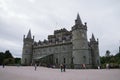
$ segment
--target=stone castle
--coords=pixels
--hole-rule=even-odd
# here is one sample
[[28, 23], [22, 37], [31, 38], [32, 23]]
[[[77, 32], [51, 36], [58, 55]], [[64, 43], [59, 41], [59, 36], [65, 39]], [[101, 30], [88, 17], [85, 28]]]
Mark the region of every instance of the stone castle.
[[21, 64], [25, 65], [29, 65], [37, 63], [38, 65], [45, 66], [49, 66], [54, 65], [55, 67], [59, 67], [60, 64], [65, 64], [67, 68], [74, 68], [78, 69], [83, 67], [83, 63], [86, 67], [87, 68], [94, 68], [100, 65], [99, 48], [98, 39], [96, 40], [93, 34], [90, 40], [91, 41], [88, 41], [87, 36], [87, 23], [85, 23], [83, 24], [79, 15], [78, 13], [77, 16], [77, 20], [76, 18], [75, 23], [72, 27], [70, 31], [69, 31], [64, 28], [59, 30], [55, 30], [53, 35], [48, 35], [48, 39], [43, 41], [41, 41], [39, 40], [38, 42], [34, 41], [34, 37], [35, 36], [31, 37], [31, 33], [30, 29], [26, 37], [24, 34], [23, 45], [22, 59]]

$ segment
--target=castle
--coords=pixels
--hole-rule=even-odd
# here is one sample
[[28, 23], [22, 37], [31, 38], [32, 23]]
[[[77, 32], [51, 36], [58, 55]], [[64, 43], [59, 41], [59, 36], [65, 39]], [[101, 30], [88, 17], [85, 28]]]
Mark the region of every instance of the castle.
[[55, 30], [53, 35], [48, 35], [48, 39], [43, 41], [41, 41], [39, 40], [38, 42], [34, 41], [34, 37], [35, 36], [31, 37], [31, 32], [30, 29], [26, 37], [24, 34], [23, 44], [22, 59], [21, 64], [25, 65], [29, 65], [37, 63], [38, 64], [44, 66], [48, 66], [53, 65], [58, 68], [61, 63], [66, 65], [67, 68], [73, 68], [77, 69], [82, 68], [83, 64], [87, 67], [85, 68], [94, 68], [100, 65], [99, 48], [98, 38], [97, 41], [92, 33], [92, 35], [90, 41], [88, 41], [87, 36], [87, 23], [85, 23], [83, 24], [79, 15], [78, 13], [77, 16], [77, 20], [76, 18], [75, 23], [72, 27], [70, 31], [69, 31], [64, 28], [59, 30]]

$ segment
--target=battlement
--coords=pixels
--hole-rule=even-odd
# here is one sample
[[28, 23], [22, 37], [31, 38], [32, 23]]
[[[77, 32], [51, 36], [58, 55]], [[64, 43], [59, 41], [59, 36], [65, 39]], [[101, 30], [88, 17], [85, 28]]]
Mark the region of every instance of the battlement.
[[42, 41], [39, 40], [38, 42], [34, 42], [34, 46], [43, 46], [54, 45], [66, 43], [71, 42], [72, 36], [72, 35], [71, 31], [66, 30], [68, 29], [62, 28], [64, 29], [56, 30], [55, 30], [53, 35], [48, 35], [48, 40], [45, 39]]
[[67, 31], [64, 27], [63, 29], [57, 30], [54, 31], [54, 36], [56, 34], [68, 32], [68, 29]]

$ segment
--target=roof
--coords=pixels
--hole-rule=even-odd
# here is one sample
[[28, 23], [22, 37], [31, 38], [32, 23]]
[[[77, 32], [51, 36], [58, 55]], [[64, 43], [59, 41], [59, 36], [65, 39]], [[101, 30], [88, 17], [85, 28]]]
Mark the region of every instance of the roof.
[[36, 60], [49, 56], [54, 54], [47, 54], [49, 55], [43, 55], [38, 57], [32, 58]]

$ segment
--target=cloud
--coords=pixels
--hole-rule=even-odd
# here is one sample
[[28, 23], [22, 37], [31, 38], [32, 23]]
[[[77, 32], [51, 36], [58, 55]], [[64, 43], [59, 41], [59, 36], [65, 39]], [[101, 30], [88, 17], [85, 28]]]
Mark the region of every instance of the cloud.
[[120, 1], [118, 0], [70, 0], [50, 0], [52, 1], [44, 0], [0, 0], [0, 41], [4, 42], [2, 43], [0, 43], [0, 50], [2, 51], [6, 51], [4, 50], [9, 49], [11, 50], [14, 56], [20, 56], [21, 58], [22, 50], [22, 46], [23, 42], [22, 42], [24, 33], [26, 35], [29, 29], [31, 29], [32, 33], [32, 35], [35, 35], [35, 39], [36, 41], [40, 40], [47, 39], [47, 36], [53, 34], [54, 30], [62, 28], [67, 28], [65, 29], [71, 30], [71, 28], [74, 24], [74, 21], [76, 18], [77, 13], [79, 12], [81, 18], [83, 23], [86, 22], [87, 22], [88, 28], [88, 39], [90, 38], [92, 33], [94, 33], [95, 37], [98, 38], [99, 38], [99, 42], [100, 46], [99, 45], [100, 51], [100, 55], [104, 55], [107, 49], [111, 50], [111, 54], [114, 54], [118, 52], [118, 47], [120, 43], [119, 42], [120, 38], [119, 37], [120, 33], [119, 29], [120, 23], [119, 24], [120, 19], [120, 15], [119, 17], [120, 11], [119, 9], [120, 5]]

